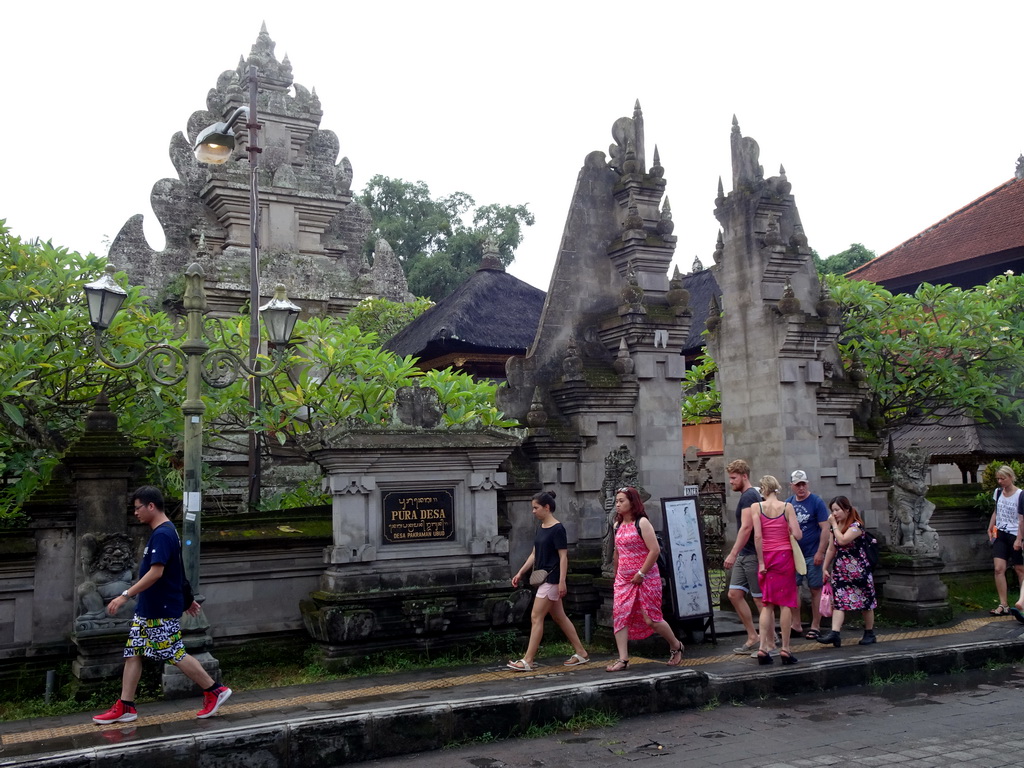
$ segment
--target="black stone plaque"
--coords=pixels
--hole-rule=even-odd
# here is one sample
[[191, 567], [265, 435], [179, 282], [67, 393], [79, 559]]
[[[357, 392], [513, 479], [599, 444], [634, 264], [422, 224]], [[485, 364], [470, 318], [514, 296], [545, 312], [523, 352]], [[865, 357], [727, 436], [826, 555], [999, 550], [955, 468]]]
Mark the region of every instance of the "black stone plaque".
[[383, 544], [394, 544], [451, 541], [455, 536], [453, 489], [438, 490], [396, 491], [384, 493], [382, 501], [383, 519]]

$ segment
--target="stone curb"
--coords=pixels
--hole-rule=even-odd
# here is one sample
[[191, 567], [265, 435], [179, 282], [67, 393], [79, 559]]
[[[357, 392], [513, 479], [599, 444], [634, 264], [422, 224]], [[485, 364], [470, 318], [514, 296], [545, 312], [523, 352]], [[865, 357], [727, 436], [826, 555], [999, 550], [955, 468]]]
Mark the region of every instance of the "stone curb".
[[220, 768], [321, 768], [438, 749], [446, 745], [492, 735], [501, 737], [524, 732], [529, 726], [567, 720], [584, 711], [596, 709], [625, 718], [652, 713], [693, 709], [718, 703], [868, 684], [876, 677], [884, 679], [921, 672], [929, 675], [1024, 659], [1024, 637], [1017, 639], [966, 643], [955, 646], [908, 652], [888, 652], [842, 657], [842, 651], [789, 667], [749, 668], [733, 673], [705, 673], [693, 669], [661, 670], [640, 676], [556, 684], [538, 677], [539, 688], [530, 691], [453, 699], [447, 702], [372, 706], [359, 713], [308, 715], [280, 723], [247, 726], [235, 724], [203, 733], [160, 737], [130, 744], [103, 746], [6, 761], [0, 758], [0, 766], [22, 765], [55, 768], [135, 768], [142, 763], [194, 767], [216, 765]]

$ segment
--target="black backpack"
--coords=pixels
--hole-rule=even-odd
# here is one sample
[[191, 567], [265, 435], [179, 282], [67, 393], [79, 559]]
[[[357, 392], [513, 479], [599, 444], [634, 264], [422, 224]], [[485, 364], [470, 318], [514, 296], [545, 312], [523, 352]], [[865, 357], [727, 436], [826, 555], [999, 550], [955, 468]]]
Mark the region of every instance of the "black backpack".
[[[663, 539], [660, 533], [655, 532], [656, 538], [660, 551], [657, 561], [657, 565], [662, 578], [669, 578], [670, 568], [670, 563], [669, 556], [666, 550]], [[636, 518], [635, 524], [638, 535], [642, 536], [639, 525], [639, 518]]]
[[859, 537], [871, 570], [875, 570], [879, 562], [880, 550], [879, 540], [865, 527], [861, 536]]

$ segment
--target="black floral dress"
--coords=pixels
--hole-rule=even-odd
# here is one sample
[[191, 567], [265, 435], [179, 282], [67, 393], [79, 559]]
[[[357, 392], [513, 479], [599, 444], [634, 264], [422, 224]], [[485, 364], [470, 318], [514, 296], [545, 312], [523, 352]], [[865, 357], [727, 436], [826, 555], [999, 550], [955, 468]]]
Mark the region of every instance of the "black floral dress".
[[[836, 556], [832, 566], [831, 578], [834, 607], [839, 610], [848, 611], [869, 610], [877, 607], [876, 594], [871, 570], [862, 541], [863, 534], [847, 545], [839, 545], [833, 535], [833, 541], [836, 551]], [[862, 528], [855, 521], [851, 527]]]

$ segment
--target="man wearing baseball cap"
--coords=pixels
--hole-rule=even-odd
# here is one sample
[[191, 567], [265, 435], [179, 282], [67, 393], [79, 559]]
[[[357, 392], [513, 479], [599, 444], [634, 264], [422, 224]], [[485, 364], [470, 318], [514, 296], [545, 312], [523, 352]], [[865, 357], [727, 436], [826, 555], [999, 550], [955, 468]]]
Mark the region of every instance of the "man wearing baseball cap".
[[[799, 468], [791, 474], [791, 487], [793, 494], [786, 501], [793, 505], [803, 535], [799, 543], [807, 565], [807, 575], [796, 574], [798, 588], [805, 578], [811, 595], [811, 626], [803, 636], [809, 639], [817, 639], [820, 634], [820, 624], [819, 601], [822, 589], [822, 566], [828, 545], [827, 529], [829, 513], [825, 502], [818, 496], [810, 492], [807, 473]], [[793, 611], [792, 634], [802, 635], [801, 610]]]

